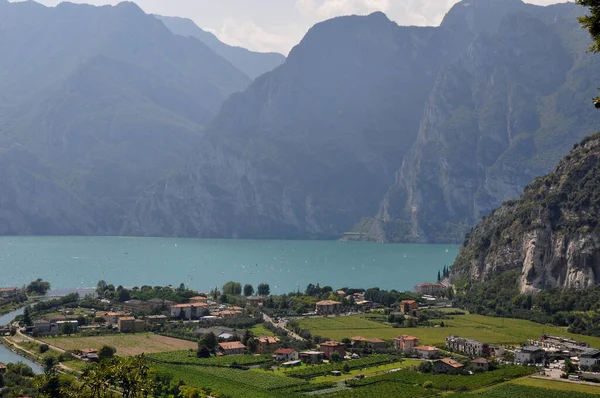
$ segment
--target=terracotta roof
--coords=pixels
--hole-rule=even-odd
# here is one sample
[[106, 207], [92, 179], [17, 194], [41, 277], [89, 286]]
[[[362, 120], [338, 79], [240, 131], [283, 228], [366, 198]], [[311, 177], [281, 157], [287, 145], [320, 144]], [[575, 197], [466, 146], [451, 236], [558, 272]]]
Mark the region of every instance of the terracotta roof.
[[277, 337], [269, 336], [259, 336], [259, 339], [258, 337], [259, 342], [269, 344], [275, 344], [280, 341]]
[[336, 347], [340, 346], [344, 346], [344, 344], [336, 341], [327, 341], [320, 344], [320, 346]]
[[131, 321], [136, 319], [133, 317], [123, 317], [119, 319], [121, 320], [119, 321]]
[[317, 301], [316, 305], [339, 305], [342, 304], [338, 302], [333, 300], [323, 300], [318, 302]]
[[418, 351], [437, 351], [439, 350], [435, 347], [429, 346], [418, 346], [414, 348], [414, 349]]
[[368, 342], [373, 343], [385, 343], [385, 341], [381, 339], [377, 338], [371, 338], [367, 339]]
[[208, 307], [208, 304], [206, 303], [187, 303], [185, 304], [177, 304], [170, 307], [173, 308], [181, 308], [200, 307]]
[[93, 348], [88, 348], [81, 350], [81, 352], [84, 356], [85, 355], [93, 353], [97, 353], [98, 351], [97, 349]]
[[285, 348], [281, 348], [277, 350], [276, 349], [275, 354], [285, 355], [289, 355], [295, 352], [295, 350], [293, 349]]
[[237, 341], [233, 342], [227, 342], [219, 343], [219, 346], [224, 350], [243, 349], [245, 349], [245, 347], [241, 342]]
[[403, 335], [403, 336], [396, 337], [395, 340], [413, 341], [418, 340], [419, 340], [419, 338], [414, 336]]
[[459, 362], [454, 360], [450, 358], [443, 358], [438, 361], [440, 361], [454, 368], [458, 368], [463, 367], [465, 366]]
[[368, 340], [364, 337], [360, 336], [355, 336], [351, 338], [351, 341], [356, 341], [365, 342]]
[[207, 297], [201, 296], [194, 296], [196, 297], [191, 297], [190, 300], [203, 301], [207, 301], [208, 299]]
[[7, 292], [12, 292], [18, 290], [20, 290], [16, 287], [9, 287], [5, 288], [0, 288], [0, 293]]
[[413, 304], [417, 302], [414, 300], [404, 300], [400, 303]]
[[470, 361], [471, 363], [475, 363], [486, 364], [492, 362], [484, 358], [480, 357]]

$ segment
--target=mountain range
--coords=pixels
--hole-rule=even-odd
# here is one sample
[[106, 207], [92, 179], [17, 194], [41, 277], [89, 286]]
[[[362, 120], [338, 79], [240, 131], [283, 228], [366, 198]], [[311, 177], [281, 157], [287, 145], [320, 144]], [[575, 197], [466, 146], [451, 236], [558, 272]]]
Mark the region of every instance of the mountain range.
[[272, 238], [336, 238], [348, 229], [363, 233], [365, 239], [382, 241], [457, 242], [482, 217], [505, 200], [518, 197], [533, 177], [547, 173], [575, 142], [600, 127], [600, 118], [588, 104], [600, 74], [599, 62], [585, 51], [588, 39], [575, 20], [584, 10], [570, 3], [539, 8], [516, 0], [465, 0], [453, 7], [439, 27], [400, 27], [382, 13], [334, 18], [315, 25], [285, 59], [277, 54], [261, 54], [226, 45], [188, 20], [147, 15], [133, 3], [99, 7], [64, 3], [52, 9], [32, 2], [14, 3], [0, 0], [0, 43], [7, 53], [0, 62], [0, 149], [0, 185], [0, 234], [57, 234]]

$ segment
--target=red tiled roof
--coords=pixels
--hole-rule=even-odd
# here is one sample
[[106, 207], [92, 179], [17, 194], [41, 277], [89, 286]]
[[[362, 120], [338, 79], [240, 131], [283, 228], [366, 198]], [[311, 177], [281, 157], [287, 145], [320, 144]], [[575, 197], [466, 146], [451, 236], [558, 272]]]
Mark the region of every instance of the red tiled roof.
[[285, 348], [281, 348], [277, 350], [276, 349], [275, 354], [284, 355], [289, 355], [295, 352], [295, 350], [293, 349]]
[[480, 357], [470, 361], [471, 363], [475, 363], [486, 364], [490, 363], [490, 361], [484, 358]]
[[436, 351], [439, 350], [435, 347], [429, 346], [418, 346], [414, 348], [414, 349], [418, 351]]
[[352, 341], [356, 341], [365, 342], [368, 340], [364, 337], [360, 336], [355, 336], [350, 339]]
[[454, 368], [458, 368], [463, 367], [465, 366], [459, 362], [454, 360], [450, 358], [443, 358], [438, 361], [440, 361]]
[[401, 303], [412, 304], [416, 303], [416, 301], [414, 300], [403, 300]]
[[339, 305], [342, 303], [332, 300], [324, 300], [317, 302], [316, 305]]
[[227, 342], [219, 343], [219, 346], [224, 350], [243, 349], [245, 349], [245, 345], [238, 341], [233, 341], [235, 342]]
[[372, 343], [385, 343], [385, 341], [378, 338], [370, 338], [366, 340], [369, 342]]
[[414, 336], [403, 335], [403, 336], [396, 337], [395, 340], [413, 341], [418, 340], [419, 340], [419, 338]]
[[336, 347], [340, 346], [344, 346], [344, 344], [336, 341], [327, 341], [320, 344], [320, 346]]
[[259, 339], [258, 337], [259, 342], [269, 344], [275, 344], [280, 341], [277, 337], [269, 336], [259, 336]]

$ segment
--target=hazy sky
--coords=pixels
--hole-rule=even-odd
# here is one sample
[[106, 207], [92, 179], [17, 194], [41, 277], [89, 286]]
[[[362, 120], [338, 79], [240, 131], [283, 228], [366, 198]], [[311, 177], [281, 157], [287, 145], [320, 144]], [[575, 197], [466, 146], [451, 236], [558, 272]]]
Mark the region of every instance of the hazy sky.
[[[438, 25], [444, 15], [457, 0], [135, 0], [136, 3], [148, 13], [186, 17], [193, 20], [201, 27], [214, 33], [224, 42], [259, 51], [276, 51], [287, 54], [292, 47], [299, 42], [308, 29], [317, 22], [335, 16], [353, 14], [365, 14], [378, 10], [385, 12], [389, 17], [400, 25]], [[120, 0], [70, 0], [73, 2], [99, 5], [120, 3]], [[527, 0], [532, 3], [542, 5], [557, 3], [562, 0]], [[36, 0], [41, 3], [54, 6], [62, 0]]]

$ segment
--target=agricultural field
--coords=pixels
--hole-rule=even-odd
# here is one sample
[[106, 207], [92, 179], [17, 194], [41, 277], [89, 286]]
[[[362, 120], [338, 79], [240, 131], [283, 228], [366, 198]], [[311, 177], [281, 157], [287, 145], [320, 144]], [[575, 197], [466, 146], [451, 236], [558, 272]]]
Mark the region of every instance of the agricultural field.
[[309, 381], [312, 383], [323, 383], [348, 379], [360, 374], [369, 377], [389, 372], [391, 370], [408, 368], [413, 366], [417, 366], [423, 361], [407, 359], [401, 362], [372, 366], [365, 369], [361, 368], [352, 370], [348, 373], [343, 373], [342, 376], [337, 377], [329, 375], [315, 377]]
[[565, 328], [538, 324], [530, 321], [522, 320], [497, 318], [469, 314], [453, 316], [449, 319], [443, 319], [446, 327], [442, 328], [425, 327], [413, 328], [397, 328], [367, 319], [364, 315], [320, 318], [307, 318], [298, 320], [303, 329], [310, 330], [312, 334], [338, 340], [357, 335], [368, 337], [375, 337], [390, 341], [395, 337], [402, 334], [410, 334], [420, 338], [422, 344], [436, 345], [445, 344], [445, 336], [453, 334], [494, 344], [519, 344], [531, 338], [539, 338], [543, 333], [556, 335], [567, 336], [590, 343], [592, 347], [600, 347], [600, 338], [567, 333]]
[[228, 367], [235, 363], [242, 366], [255, 365], [274, 361], [270, 355], [229, 355], [220, 357], [202, 358], [196, 358], [196, 350], [188, 351], [176, 351], [150, 354], [148, 358], [159, 363], [166, 363], [182, 365], [212, 366], [223, 367]]
[[580, 384], [567, 381], [562, 381], [545, 379], [535, 378], [523, 378], [512, 381], [511, 383], [523, 386], [542, 388], [549, 390], [578, 392], [596, 395], [600, 395], [600, 385], [596, 386], [585, 384]]
[[535, 369], [519, 366], [506, 366], [493, 371], [472, 375], [459, 375], [425, 374], [408, 370], [371, 377], [360, 380], [353, 380], [347, 383], [351, 390], [340, 391], [324, 396], [334, 398], [344, 398], [349, 397], [358, 398], [365, 397], [386, 396], [403, 398], [416, 397], [424, 397], [438, 395], [443, 392], [458, 392], [475, 391], [486, 386], [505, 382], [505, 381], [525, 376], [531, 373]]
[[283, 374], [290, 377], [305, 379], [309, 379], [320, 376], [324, 376], [328, 374], [332, 371], [343, 371], [344, 366], [348, 366], [351, 370], [356, 369], [362, 369], [391, 363], [398, 362], [398, 358], [394, 356], [384, 355], [372, 355], [367, 357], [336, 363], [313, 365], [299, 367], [284, 371]]
[[153, 364], [152, 368], [161, 374], [166, 374], [183, 381], [187, 384], [209, 390], [219, 396], [227, 396], [233, 398], [277, 398], [283, 396], [287, 398], [304, 397], [302, 394], [292, 392], [295, 387], [308, 384], [308, 382], [265, 372], [257, 372], [218, 367], [186, 366], [177, 366], [161, 364]]
[[74, 336], [70, 337], [45, 338], [40, 340], [64, 350], [75, 350], [87, 348], [93, 348], [100, 349], [104, 344], [117, 348], [116, 356], [132, 356], [144, 353], [148, 354], [153, 353], [197, 349], [197, 343], [189, 341], [147, 333], [139, 334], [115, 334], [102, 336], [86, 337], [78, 337]]
[[487, 389], [485, 391], [477, 392], [469, 394], [465, 393], [452, 395], [453, 398], [474, 398], [478, 397], [483, 398], [511, 398], [516, 397], [539, 398], [597, 398], [599, 395], [581, 390], [562, 390], [542, 388], [516, 384], [512, 382], [499, 385], [493, 388]]

